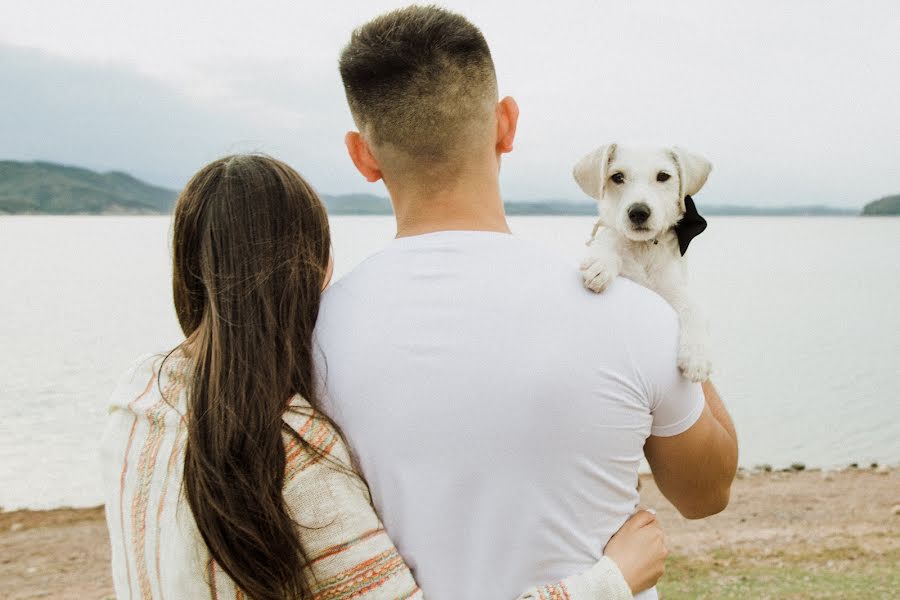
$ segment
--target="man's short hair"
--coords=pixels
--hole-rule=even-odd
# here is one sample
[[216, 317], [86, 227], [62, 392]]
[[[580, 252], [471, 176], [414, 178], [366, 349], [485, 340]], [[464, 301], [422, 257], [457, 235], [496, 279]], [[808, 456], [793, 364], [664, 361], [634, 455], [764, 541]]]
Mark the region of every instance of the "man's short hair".
[[349, 105], [357, 126], [375, 147], [398, 157], [406, 166], [413, 165], [424, 169], [456, 162], [470, 147], [470, 141], [483, 134], [497, 103], [497, 82], [489, 47], [481, 31], [464, 17], [436, 6], [411, 6], [379, 16], [354, 31], [340, 58], [340, 71]]

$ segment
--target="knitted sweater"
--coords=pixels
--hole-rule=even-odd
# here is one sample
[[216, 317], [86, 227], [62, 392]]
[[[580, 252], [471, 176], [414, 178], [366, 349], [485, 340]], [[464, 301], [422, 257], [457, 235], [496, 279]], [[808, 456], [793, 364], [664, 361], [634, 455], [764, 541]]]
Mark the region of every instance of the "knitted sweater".
[[[177, 600], [200, 598], [243, 600], [246, 596], [210, 557], [182, 492], [187, 404], [187, 360], [171, 357], [160, 373], [160, 358], [144, 357], [121, 378], [111, 400], [110, 414], [101, 449], [106, 505], [106, 516], [112, 548], [112, 569], [117, 599], [154, 598]], [[319, 453], [309, 452], [294, 436], [285, 435], [286, 466], [284, 496], [297, 526], [298, 535], [309, 559], [306, 574], [316, 600], [366, 600], [423, 599], [423, 593], [383, 527], [373, 507], [366, 485], [352, 470], [348, 449], [334, 429], [298, 396], [284, 416], [284, 421]], [[632, 597], [628, 586], [614, 562], [604, 557], [591, 569], [555, 583], [528, 590], [519, 598], [539, 600], [618, 600]]]

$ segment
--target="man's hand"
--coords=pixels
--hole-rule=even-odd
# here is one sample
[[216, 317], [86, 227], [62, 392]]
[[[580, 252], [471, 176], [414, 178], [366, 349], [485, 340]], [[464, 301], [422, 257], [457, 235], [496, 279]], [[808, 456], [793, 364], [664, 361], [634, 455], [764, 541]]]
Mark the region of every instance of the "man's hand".
[[729, 416], [713, 385], [708, 381], [703, 383], [706, 405], [700, 418], [691, 428], [680, 434], [670, 437], [649, 436], [644, 447], [644, 452], [661, 493], [688, 519], [699, 519], [721, 512], [729, 502], [731, 485], [736, 474], [738, 453], [736, 432]]

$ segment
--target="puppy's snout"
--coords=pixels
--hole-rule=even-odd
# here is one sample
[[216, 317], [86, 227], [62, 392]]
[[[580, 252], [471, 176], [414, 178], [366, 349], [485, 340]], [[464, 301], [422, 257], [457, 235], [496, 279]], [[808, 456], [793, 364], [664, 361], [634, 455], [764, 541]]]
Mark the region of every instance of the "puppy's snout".
[[628, 208], [628, 217], [631, 222], [636, 225], [642, 225], [650, 218], [651, 210], [647, 204], [641, 203], [637, 203]]

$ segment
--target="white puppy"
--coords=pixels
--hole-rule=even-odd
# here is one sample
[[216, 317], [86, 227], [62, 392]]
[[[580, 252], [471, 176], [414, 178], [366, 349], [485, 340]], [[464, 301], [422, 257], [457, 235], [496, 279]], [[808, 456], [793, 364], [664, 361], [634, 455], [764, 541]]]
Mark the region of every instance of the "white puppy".
[[711, 165], [705, 158], [678, 148], [639, 148], [608, 144], [586, 155], [574, 166], [574, 177], [584, 191], [598, 201], [600, 218], [588, 243], [589, 253], [581, 265], [585, 286], [598, 293], [620, 274], [657, 292], [674, 308], [680, 318], [680, 335], [678, 366], [686, 377], [694, 381], [705, 381], [712, 371], [707, 324], [688, 292], [685, 252], [690, 239], [702, 232], [707, 223], [698, 215], [690, 197], [702, 188], [711, 170]]

